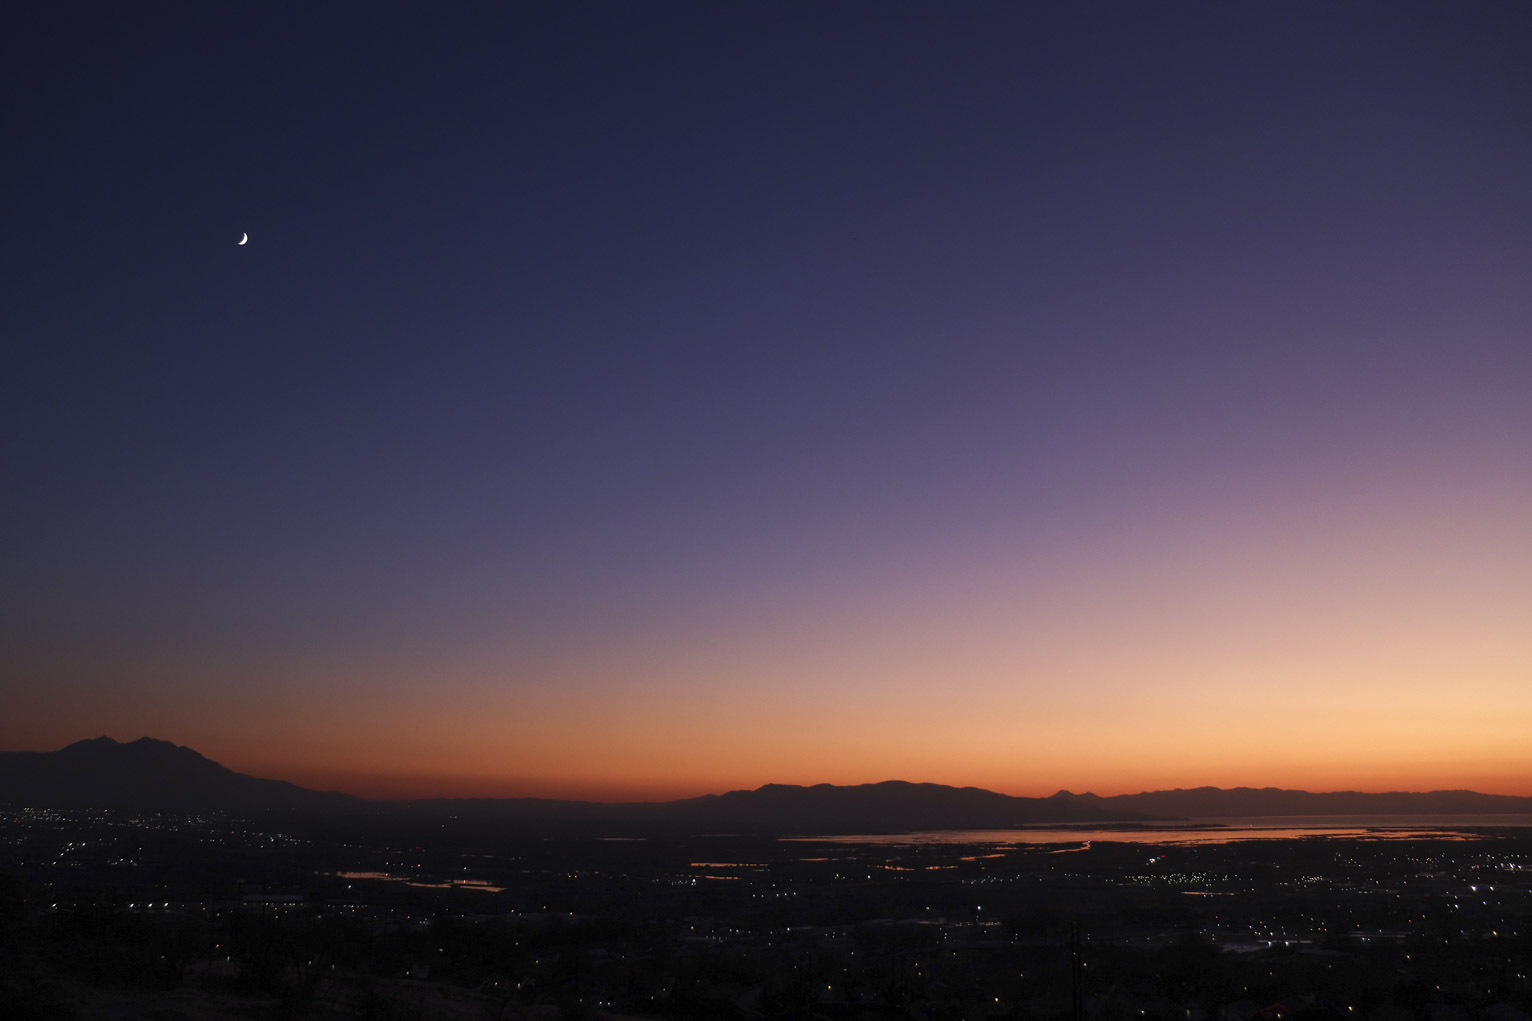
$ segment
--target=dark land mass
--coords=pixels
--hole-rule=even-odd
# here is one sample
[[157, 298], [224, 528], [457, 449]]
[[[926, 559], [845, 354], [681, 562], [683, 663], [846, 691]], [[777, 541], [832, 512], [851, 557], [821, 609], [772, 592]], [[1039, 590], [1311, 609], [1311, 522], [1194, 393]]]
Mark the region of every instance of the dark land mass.
[[0, 812], [0, 1017], [8, 1021], [472, 1021], [661, 1021], [992, 1021], [1527, 1021], [1532, 999], [1525, 962], [1532, 959], [1532, 828], [1444, 830], [1431, 838], [1312, 838], [1199, 843], [1095, 839], [1028, 845], [1023, 831], [977, 834], [968, 843], [655, 832], [646, 837], [578, 837], [476, 817], [381, 811], [295, 815], [19, 809]]
[[[124, 745], [101, 738], [53, 753], [0, 756], [0, 887], [0, 1018], [19, 1021], [314, 1021], [496, 1018], [500, 1021], [820, 1021], [1079, 1021], [1528, 1021], [1532, 998], [1525, 962], [1532, 958], [1532, 827], [1446, 827], [1434, 834], [1184, 843], [1159, 831], [1209, 826], [1123, 819], [1126, 803], [1183, 812], [1248, 811], [1251, 803], [1311, 806], [1307, 792], [1174, 791], [1114, 800], [1066, 794], [1026, 800], [977, 789], [894, 782], [850, 787], [776, 785], [679, 802], [617, 805], [531, 799], [374, 802], [238, 775], [186, 748], [147, 739]], [[811, 835], [943, 827], [969, 829], [957, 842]], [[1032, 818], [1051, 828], [1080, 828], [1079, 839], [1032, 844], [1014, 822]], [[1387, 795], [1372, 804], [1450, 807], [1504, 803]]]

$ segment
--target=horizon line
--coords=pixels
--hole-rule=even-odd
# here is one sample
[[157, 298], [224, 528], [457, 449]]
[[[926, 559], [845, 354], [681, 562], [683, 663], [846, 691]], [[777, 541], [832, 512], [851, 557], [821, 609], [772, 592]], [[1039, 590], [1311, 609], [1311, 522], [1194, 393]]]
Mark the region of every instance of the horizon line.
[[611, 805], [659, 804], [719, 797], [732, 793], [758, 791], [768, 787], [810, 789], [822, 787], [839, 788], [870, 787], [891, 784], [938, 787], [954, 790], [974, 790], [1013, 798], [1043, 800], [1059, 797], [1111, 799], [1161, 793], [1196, 791], [1271, 791], [1317, 795], [1339, 795], [1350, 794], [1372, 796], [1400, 795], [1469, 794], [1487, 797], [1530, 798], [1532, 794], [1509, 794], [1488, 792], [1466, 787], [1418, 789], [1391, 788], [1384, 790], [1366, 790], [1352, 787], [1322, 790], [1299, 787], [1201, 784], [1189, 786], [1147, 788], [1106, 795], [1089, 790], [1077, 791], [1062, 787], [1050, 794], [1013, 794], [975, 784], [955, 784], [936, 781], [892, 778], [849, 783], [789, 783], [766, 781], [753, 787], [736, 787], [674, 797], [604, 800], [588, 797], [565, 797], [543, 794], [440, 794], [379, 796], [359, 794], [332, 786], [306, 786], [298, 781], [243, 772], [186, 745], [169, 740], [145, 735], [130, 741], [121, 741], [104, 734], [94, 738], [84, 738], [51, 750], [17, 750], [8, 754], [54, 754], [76, 745], [105, 741], [117, 746], [145, 743], [163, 744], [188, 751], [231, 772], [261, 780], [283, 783], [318, 793], [336, 794], [372, 803], [440, 801], [540, 801]]

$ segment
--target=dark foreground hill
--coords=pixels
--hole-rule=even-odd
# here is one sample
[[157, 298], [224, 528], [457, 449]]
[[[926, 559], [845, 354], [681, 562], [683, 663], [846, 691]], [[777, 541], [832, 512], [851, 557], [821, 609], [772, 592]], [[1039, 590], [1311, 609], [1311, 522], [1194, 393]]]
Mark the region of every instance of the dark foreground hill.
[[257, 778], [235, 772], [187, 747], [146, 737], [126, 744], [104, 737], [81, 741], [54, 752], [0, 752], [0, 803], [62, 808], [103, 808], [170, 811], [239, 811], [272, 810], [332, 811], [361, 805], [360, 799], [341, 793], [312, 791], [284, 781]]

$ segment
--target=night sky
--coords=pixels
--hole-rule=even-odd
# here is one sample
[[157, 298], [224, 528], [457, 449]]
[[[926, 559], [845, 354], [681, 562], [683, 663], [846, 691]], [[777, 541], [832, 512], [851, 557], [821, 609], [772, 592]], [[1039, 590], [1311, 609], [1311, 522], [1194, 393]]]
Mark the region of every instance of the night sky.
[[1532, 4], [1438, 3], [262, 3], [24, 4], [0, 30], [4, 179], [0, 487], [0, 749], [47, 750], [100, 734], [175, 740], [242, 771], [368, 795], [464, 794], [669, 798], [775, 783], [935, 781], [1029, 795], [1215, 784], [1376, 790], [1460, 787], [1532, 795]]

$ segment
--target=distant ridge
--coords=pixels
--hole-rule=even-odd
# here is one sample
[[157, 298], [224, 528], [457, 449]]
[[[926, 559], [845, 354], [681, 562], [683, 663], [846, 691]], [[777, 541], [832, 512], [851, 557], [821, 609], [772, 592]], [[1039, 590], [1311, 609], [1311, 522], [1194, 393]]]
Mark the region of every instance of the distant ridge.
[[768, 784], [759, 788], [668, 802], [612, 804], [532, 798], [366, 801], [340, 793], [311, 791], [283, 781], [260, 779], [234, 772], [186, 747], [146, 737], [126, 744], [104, 737], [78, 742], [56, 752], [0, 752], [0, 803], [49, 807], [243, 811], [265, 809], [328, 811], [362, 810], [469, 816], [524, 825], [548, 824], [769, 832], [823, 833], [994, 828], [1043, 823], [1086, 823], [1149, 819], [1141, 811], [1113, 805], [1097, 805], [1066, 796], [1046, 798], [1013, 797], [977, 788], [897, 781], [849, 786]]
[[1004, 828], [1045, 823], [1080, 823], [1149, 820], [1141, 810], [1112, 805], [1098, 806], [1067, 797], [1031, 798], [1010, 796], [975, 787], [954, 787], [932, 783], [888, 782], [847, 786], [824, 784], [809, 786], [768, 784], [754, 790], [735, 790], [706, 801], [690, 803], [689, 817], [722, 826], [796, 830], [820, 833], [871, 831]]
[[548, 825], [612, 829], [661, 827], [674, 830], [815, 834], [963, 829], [1002, 829], [1026, 825], [1146, 823], [1171, 819], [1298, 815], [1391, 815], [1532, 814], [1532, 798], [1463, 791], [1371, 793], [1203, 787], [1104, 797], [1061, 790], [1048, 798], [1015, 797], [979, 788], [898, 781], [843, 786], [766, 784], [758, 788], [668, 802], [606, 803], [530, 798], [425, 799], [406, 801], [368, 801], [341, 793], [312, 791], [284, 781], [256, 778], [230, 770], [186, 747], [147, 737], [125, 744], [102, 736], [52, 752], [0, 752], [0, 804], [69, 808], [99, 807], [150, 810], [282, 810], [456, 815], [529, 827]]
[[535, 799], [435, 799], [397, 803], [409, 810], [487, 816], [516, 821], [554, 821], [568, 823], [645, 824], [695, 830], [813, 833], [892, 832], [947, 829], [1001, 829], [1024, 825], [1145, 821], [1152, 818], [1138, 811], [1112, 806], [1101, 807], [1066, 797], [1034, 798], [1014, 797], [978, 788], [900, 781], [844, 786], [822, 784], [811, 786], [768, 784], [753, 790], [741, 790], [672, 802], [611, 804]]
[[1061, 791], [1054, 797], [1065, 797], [1106, 810], [1120, 809], [1181, 818], [1214, 818], [1250, 816], [1331, 815], [1425, 815], [1532, 814], [1532, 797], [1485, 794], [1466, 790], [1368, 793], [1352, 791], [1322, 792], [1273, 788], [1234, 788], [1201, 787], [1190, 789], [1173, 789], [1107, 797]]
[[341, 793], [311, 791], [284, 781], [257, 778], [232, 771], [186, 747], [147, 737], [123, 744], [105, 736], [81, 741], [54, 752], [0, 752], [0, 802], [41, 807], [195, 811], [200, 810], [248, 811], [270, 809], [329, 811], [361, 805], [360, 799]]
[[1302, 815], [1532, 815], [1532, 798], [1457, 791], [1368, 793], [1208, 787], [1105, 797], [1061, 791], [1047, 798], [1013, 797], [979, 788], [889, 781], [852, 786], [772, 784], [677, 802], [608, 804], [537, 799], [440, 799], [394, 803], [415, 812], [446, 812], [524, 822], [663, 824], [701, 830], [745, 830], [813, 834], [964, 829], [1004, 829], [1019, 826], [1155, 823], [1173, 820]]

